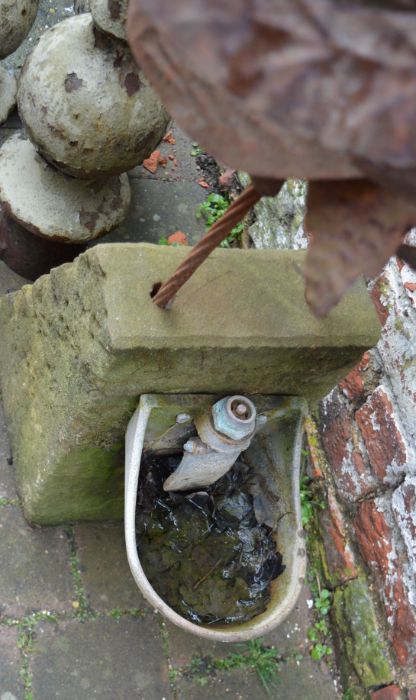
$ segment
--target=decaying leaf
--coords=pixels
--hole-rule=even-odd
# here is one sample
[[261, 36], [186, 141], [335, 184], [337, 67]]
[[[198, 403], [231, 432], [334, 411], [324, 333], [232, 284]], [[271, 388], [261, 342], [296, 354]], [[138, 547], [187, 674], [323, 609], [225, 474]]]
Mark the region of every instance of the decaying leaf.
[[398, 249], [406, 232], [416, 224], [416, 206], [405, 199], [366, 180], [315, 182], [309, 186], [305, 227], [311, 238], [305, 268], [306, 298], [313, 311], [319, 316], [325, 316], [338, 301], [359, 275], [364, 274], [372, 277], [378, 274], [391, 255]]
[[172, 114], [184, 130], [222, 162], [257, 176], [281, 178], [325, 179], [355, 177], [368, 177], [416, 192], [416, 72], [416, 13], [414, 0], [238, 0], [174, 0], [131, 0], [129, 5], [128, 36], [134, 54]]

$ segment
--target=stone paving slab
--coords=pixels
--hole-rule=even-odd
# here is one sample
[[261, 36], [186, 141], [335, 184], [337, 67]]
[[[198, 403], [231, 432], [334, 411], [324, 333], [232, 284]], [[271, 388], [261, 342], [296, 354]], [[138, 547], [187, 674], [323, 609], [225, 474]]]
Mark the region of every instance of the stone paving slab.
[[17, 645], [17, 640], [18, 632], [16, 628], [6, 627], [2, 627], [0, 635], [0, 700], [24, 700], [24, 689], [21, 680], [20, 673], [21, 663], [20, 652]]
[[[266, 646], [273, 646], [283, 654], [291, 654], [296, 653], [307, 654], [309, 643], [307, 637], [307, 631], [313, 621], [306, 601], [311, 598], [310, 590], [305, 586], [302, 591], [295, 607], [287, 619], [275, 630], [261, 639]], [[166, 623], [169, 641], [169, 657], [173, 666], [187, 666], [194, 655], [202, 656], [223, 657], [233, 652], [240, 653], [242, 648], [241, 644], [225, 644], [217, 643], [188, 634], [170, 623]]]
[[269, 697], [280, 700], [335, 700], [341, 696], [329, 673], [325, 672], [320, 666], [309, 659], [303, 659], [299, 662], [293, 661], [281, 664], [277, 682], [269, 685], [266, 691], [255, 671], [245, 669], [218, 672], [211, 676], [202, 674], [193, 678], [182, 678], [177, 681], [176, 686], [177, 692], [175, 700], [211, 700], [215, 696], [224, 700], [265, 700]]
[[91, 700], [95, 697], [104, 700], [170, 700], [170, 691], [162, 641], [157, 621], [153, 615], [140, 618], [123, 618], [118, 621], [110, 618], [100, 618], [82, 623], [72, 621], [53, 625], [49, 623], [39, 625], [31, 666], [34, 700]]
[[156, 173], [152, 174], [147, 169], [140, 165], [129, 172], [129, 176], [156, 180], [197, 182], [202, 176], [202, 170], [198, 167], [196, 158], [191, 155], [194, 149], [191, 141], [180, 129], [174, 122], [168, 129], [167, 133], [171, 132], [176, 143], [172, 144], [163, 140], [157, 148], [160, 152], [162, 157], [164, 157], [168, 160], [165, 167], [159, 166]]
[[132, 191], [132, 199], [129, 211], [124, 222], [110, 234], [92, 244], [118, 242], [136, 242], [141, 241], [153, 243], [158, 243], [160, 239], [180, 230], [187, 234], [191, 244], [200, 239], [205, 230], [204, 223], [196, 219], [195, 212], [198, 205], [205, 200], [206, 192], [194, 182], [171, 182], [143, 178], [139, 179], [135, 178], [130, 180]]
[[68, 556], [68, 548], [66, 536], [61, 528], [31, 528], [25, 521], [18, 506], [0, 506], [0, 560], [1, 564], [0, 601], [0, 615], [5, 616], [19, 616], [34, 610], [48, 609], [56, 611], [63, 611], [71, 609], [71, 600], [73, 588]]
[[135, 608], [145, 609], [147, 604], [136, 585], [133, 578], [128, 565], [124, 540], [124, 527], [122, 523], [113, 523], [104, 522], [92, 524], [82, 523], [75, 526], [75, 536], [83, 586], [89, 602], [94, 610], [105, 611], [117, 609], [125, 610]]
[[16, 499], [17, 497], [13, 468], [11, 462], [11, 452], [8, 441], [3, 406], [0, 401], [0, 503], [2, 499]]
[[[309, 589], [305, 586], [294, 609], [288, 618], [271, 633], [262, 638], [263, 646], [274, 646], [280, 655], [288, 659], [280, 665], [280, 683], [272, 688], [272, 696], [276, 698], [301, 698], [302, 694], [309, 700], [335, 700], [341, 696], [331, 673], [326, 665], [313, 662], [309, 655], [310, 643], [307, 638], [307, 632], [312, 623], [312, 616], [308, 608], [307, 602], [311, 597]], [[176, 682], [178, 690], [178, 700], [187, 700], [211, 698], [213, 694], [220, 693], [222, 697], [250, 700], [254, 697], [268, 697], [255, 672], [243, 670], [212, 673], [208, 662], [206, 674], [202, 660], [201, 673], [180, 676]], [[168, 639], [169, 661], [173, 670], [188, 668], [193, 658], [198, 657], [203, 660], [209, 658], [215, 659], [222, 658], [234, 653], [243, 653], [248, 650], [246, 644], [225, 644], [215, 643], [187, 634], [169, 623], [165, 623]], [[316, 686], [316, 694], [308, 685]], [[294, 659], [299, 655], [303, 658], [298, 662]]]

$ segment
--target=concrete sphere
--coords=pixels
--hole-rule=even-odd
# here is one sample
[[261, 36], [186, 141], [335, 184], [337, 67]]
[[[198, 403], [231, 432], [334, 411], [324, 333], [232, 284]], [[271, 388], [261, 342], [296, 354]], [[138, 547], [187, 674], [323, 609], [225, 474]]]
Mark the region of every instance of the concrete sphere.
[[74, 13], [77, 14], [81, 14], [83, 13], [90, 12], [90, 0], [74, 0]]
[[17, 85], [15, 77], [12, 71], [8, 71], [4, 67], [0, 65], [0, 125], [5, 121], [10, 113], [16, 105], [16, 99]]
[[91, 0], [90, 4], [92, 17], [96, 25], [105, 32], [127, 43], [126, 26], [127, 0]]
[[23, 41], [28, 33], [35, 19], [38, 8], [39, 0], [0, 0], [0, 59], [4, 58], [15, 51]]
[[104, 34], [95, 26], [90, 13], [67, 19], [45, 32], [25, 63], [18, 90], [18, 109], [30, 137], [44, 157], [63, 172], [79, 178], [97, 178], [126, 171], [140, 163], [153, 151], [165, 132], [169, 120], [169, 116], [145, 77], [139, 70], [127, 45]]

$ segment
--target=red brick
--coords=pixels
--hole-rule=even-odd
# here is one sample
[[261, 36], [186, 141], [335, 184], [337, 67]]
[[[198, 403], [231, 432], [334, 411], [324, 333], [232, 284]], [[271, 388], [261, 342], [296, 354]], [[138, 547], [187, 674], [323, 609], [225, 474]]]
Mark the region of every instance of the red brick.
[[406, 462], [407, 457], [404, 441], [399, 428], [396, 422], [393, 405], [384, 389], [380, 386], [369, 398], [365, 404], [356, 412], [355, 418], [364, 440], [372, 469], [378, 478], [383, 481], [388, 474], [388, 469], [391, 468], [397, 472]]
[[393, 498], [393, 513], [401, 531], [401, 533], [407, 547], [409, 559], [415, 563], [416, 557], [416, 552], [415, 548], [416, 540], [416, 480], [414, 477], [406, 480], [395, 492]]
[[371, 693], [371, 700], [400, 700], [403, 698], [400, 687], [395, 685], [391, 685]]
[[392, 630], [392, 642], [398, 661], [401, 666], [414, 671], [416, 664], [416, 609], [410, 606], [400, 573], [398, 573], [397, 580], [393, 586], [393, 594], [396, 608], [396, 612]]
[[416, 664], [416, 611], [410, 604], [403, 581], [403, 571], [400, 559], [395, 554], [393, 544], [393, 534], [387, 522], [383, 513], [378, 511], [375, 501], [364, 501], [359, 506], [355, 522], [355, 528], [358, 542], [363, 558], [372, 571], [380, 588], [389, 624], [390, 637], [398, 662], [402, 667], [410, 669]]
[[361, 399], [365, 396], [365, 387], [363, 375], [369, 364], [369, 359], [370, 357], [367, 351], [360, 362], [339, 384], [339, 388], [342, 392], [349, 400], [354, 401]]
[[351, 502], [372, 493], [376, 485], [376, 480], [368, 468], [366, 455], [362, 454], [360, 442], [360, 433], [352, 417], [352, 411], [340, 402], [338, 394], [334, 391], [333, 398], [326, 399], [325, 410], [321, 431], [323, 445], [340, 494], [343, 499]]
[[389, 312], [387, 307], [384, 304], [382, 300], [382, 296], [384, 296], [382, 292], [383, 288], [387, 283], [386, 278], [382, 275], [377, 281], [374, 286], [370, 293], [373, 302], [381, 324], [383, 326], [385, 325]]
[[[341, 468], [343, 461], [348, 455], [348, 442], [351, 438], [352, 434], [352, 419], [346, 407], [340, 407], [334, 416], [330, 416], [329, 420], [325, 426], [322, 435], [324, 447], [333, 469], [338, 470]], [[329, 405], [329, 411], [331, 415], [331, 408]]]
[[369, 500], [359, 504], [355, 521], [355, 530], [362, 555], [365, 561], [370, 565], [374, 572], [383, 582], [386, 581], [389, 571], [389, 556], [392, 551], [392, 545], [391, 541], [392, 535], [391, 531], [385, 519], [384, 514], [378, 511], [374, 500]]
[[321, 533], [323, 541], [326, 561], [328, 566], [328, 585], [336, 586], [341, 585], [347, 581], [357, 576], [357, 570], [354, 556], [348, 538], [344, 516], [336, 499], [333, 489], [329, 488], [327, 493], [328, 505], [327, 509], [321, 512], [320, 517]]
[[415, 688], [408, 691], [408, 700], [416, 700], [416, 688]]

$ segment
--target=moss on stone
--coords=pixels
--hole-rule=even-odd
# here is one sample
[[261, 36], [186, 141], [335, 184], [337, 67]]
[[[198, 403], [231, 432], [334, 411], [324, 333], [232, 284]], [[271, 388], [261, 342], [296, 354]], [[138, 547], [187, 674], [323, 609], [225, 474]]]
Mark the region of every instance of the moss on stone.
[[387, 649], [384, 644], [377, 622], [374, 604], [364, 578], [359, 578], [350, 582], [343, 588], [335, 591], [332, 611], [341, 652], [339, 657], [341, 669], [345, 677], [349, 675], [348, 663], [352, 666], [360, 682], [365, 689], [389, 684], [393, 680], [394, 675]]

